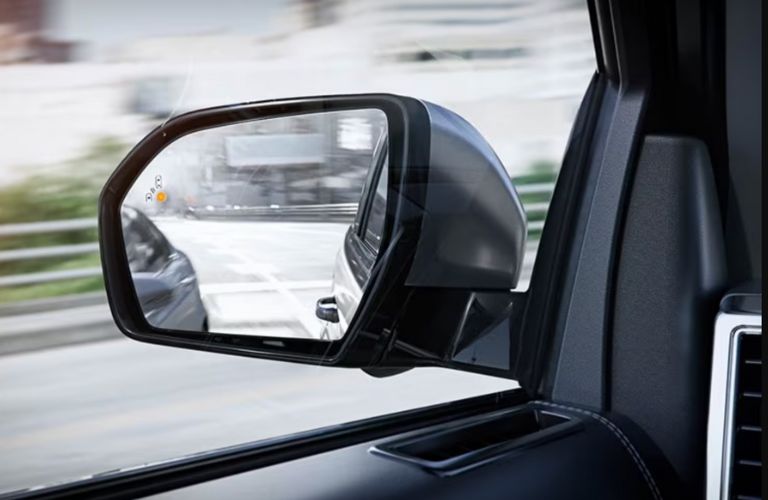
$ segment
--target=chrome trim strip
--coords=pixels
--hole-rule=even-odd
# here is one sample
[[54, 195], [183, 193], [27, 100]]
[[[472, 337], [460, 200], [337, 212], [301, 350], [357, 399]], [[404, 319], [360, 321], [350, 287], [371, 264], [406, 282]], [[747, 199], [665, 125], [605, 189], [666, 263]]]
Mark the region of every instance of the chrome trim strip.
[[738, 341], [741, 335], [760, 335], [762, 331], [762, 319], [761, 315], [743, 314], [735, 314], [720, 312], [715, 321], [707, 439], [707, 500], [716, 500], [727, 499], [730, 486], [730, 479], [732, 456], [733, 422], [735, 407], [735, 398], [736, 372], [738, 360]]

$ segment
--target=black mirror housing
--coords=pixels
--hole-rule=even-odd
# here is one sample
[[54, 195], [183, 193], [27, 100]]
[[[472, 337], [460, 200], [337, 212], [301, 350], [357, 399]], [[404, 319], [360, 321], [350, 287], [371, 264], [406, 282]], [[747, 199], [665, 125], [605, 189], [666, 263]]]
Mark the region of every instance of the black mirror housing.
[[[516, 285], [522, 265], [526, 234], [526, 215], [509, 177], [491, 147], [467, 121], [445, 108], [412, 98], [385, 94], [369, 94], [300, 98], [231, 105], [190, 112], [171, 119], [154, 130], [127, 155], [105, 185], [100, 197], [99, 228], [102, 263], [109, 302], [116, 323], [123, 333], [136, 340], [165, 345], [278, 360], [382, 370], [397, 370], [420, 365], [454, 366], [460, 350], [466, 350], [470, 338], [479, 338], [482, 332], [463, 332], [470, 303], [494, 305], [482, 308], [484, 321], [473, 321], [472, 325], [495, 325], [509, 312], [512, 288]], [[197, 131], [247, 121], [324, 112], [375, 108], [384, 112], [387, 118], [389, 150], [386, 213], [380, 249], [355, 315], [342, 339], [331, 341], [167, 330], [150, 325], [144, 317], [128, 264], [120, 221], [120, 207], [130, 187], [152, 159], [175, 140]], [[458, 316], [446, 315], [436, 328], [423, 331], [424, 305], [447, 298], [460, 304]], [[492, 299], [480, 295], [495, 294]]]
[[422, 223], [413, 265], [407, 281], [410, 286], [456, 288], [490, 290], [510, 290], [516, 286], [521, 270], [527, 230], [527, 218], [521, 202], [503, 165], [491, 147], [475, 128], [460, 116], [442, 107], [429, 103], [424, 103], [430, 118], [430, 153]]

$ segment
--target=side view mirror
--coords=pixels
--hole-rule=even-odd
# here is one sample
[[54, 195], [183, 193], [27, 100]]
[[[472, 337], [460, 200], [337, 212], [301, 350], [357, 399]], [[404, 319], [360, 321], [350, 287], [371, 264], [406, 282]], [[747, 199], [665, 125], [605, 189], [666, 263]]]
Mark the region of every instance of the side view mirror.
[[[513, 291], [521, 271], [526, 237], [526, 216], [512, 182], [492, 148], [466, 120], [445, 108], [409, 97], [373, 94], [303, 98], [232, 105], [189, 112], [163, 123], [135, 146], [106, 183], [100, 198], [99, 232], [105, 282], [113, 317], [123, 333], [136, 340], [179, 347], [296, 362], [362, 368], [374, 375], [385, 375], [416, 366], [444, 366], [488, 372], [508, 369], [509, 360], [486, 360], [476, 352], [485, 337], [510, 334], [499, 326], [517, 301]], [[154, 319], [160, 298], [169, 292], [131, 262], [138, 246], [151, 242], [176, 258], [165, 277], [197, 299], [184, 304], [185, 314], [166, 311], [162, 323]], [[164, 262], [153, 254], [142, 265], [166, 269]], [[187, 321], [190, 316], [206, 319], [203, 327]]]

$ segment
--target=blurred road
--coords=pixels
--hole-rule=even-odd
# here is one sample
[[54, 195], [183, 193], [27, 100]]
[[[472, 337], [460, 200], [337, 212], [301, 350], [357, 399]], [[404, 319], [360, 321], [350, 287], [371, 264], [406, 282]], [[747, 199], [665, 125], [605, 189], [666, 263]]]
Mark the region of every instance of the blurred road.
[[204, 353], [147, 345], [121, 338], [115, 330], [115, 340], [0, 357], [0, 491], [65, 480], [117, 468], [143, 463], [386, 413], [516, 387], [512, 381], [438, 369], [417, 369], [387, 379], [375, 379], [358, 370], [323, 368]]

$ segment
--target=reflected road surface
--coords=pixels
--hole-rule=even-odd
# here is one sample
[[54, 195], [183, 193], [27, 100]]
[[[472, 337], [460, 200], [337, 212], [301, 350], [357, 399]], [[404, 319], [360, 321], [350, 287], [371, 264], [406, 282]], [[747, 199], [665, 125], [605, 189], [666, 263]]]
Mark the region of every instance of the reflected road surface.
[[196, 271], [202, 297], [208, 313], [210, 330], [219, 333], [259, 334], [265, 336], [319, 338], [323, 331], [323, 323], [314, 316], [316, 300], [330, 293], [335, 258], [343, 243], [343, 237], [350, 223], [229, 220], [192, 220], [173, 218], [154, 218], [153, 220], [174, 246], [187, 255]]

